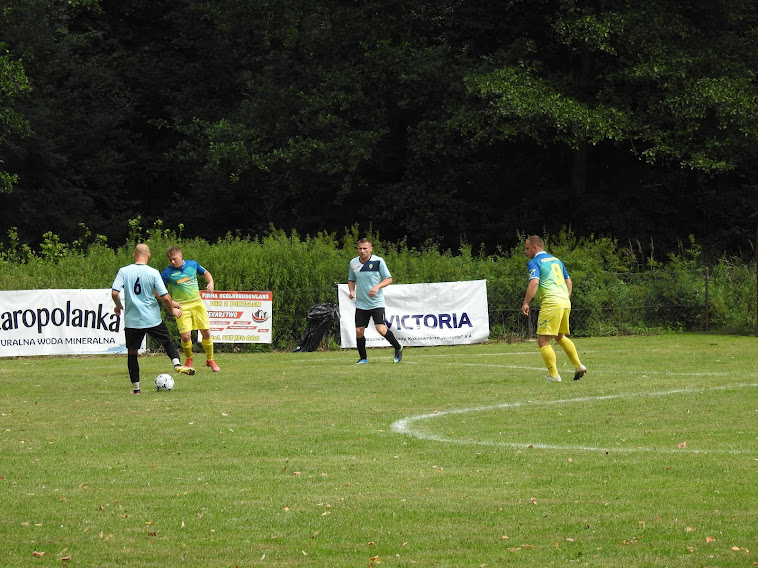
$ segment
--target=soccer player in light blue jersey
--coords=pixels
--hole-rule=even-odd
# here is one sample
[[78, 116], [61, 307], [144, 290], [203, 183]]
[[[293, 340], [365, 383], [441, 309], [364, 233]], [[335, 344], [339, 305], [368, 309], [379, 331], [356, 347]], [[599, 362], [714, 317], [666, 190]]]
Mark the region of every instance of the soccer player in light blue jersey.
[[356, 303], [355, 318], [357, 348], [359, 353], [359, 361], [355, 364], [363, 364], [368, 363], [366, 347], [365, 329], [372, 318], [377, 332], [390, 342], [395, 351], [394, 362], [398, 364], [401, 360], [403, 348], [386, 325], [384, 296], [382, 289], [392, 283], [392, 277], [383, 258], [372, 254], [373, 250], [371, 240], [364, 238], [357, 242], [359, 256], [352, 259], [349, 266], [348, 285], [350, 299], [355, 299]]
[[[146, 334], [152, 337], [162, 345], [173, 364], [176, 371], [191, 375], [195, 372], [193, 368], [181, 366], [177, 347], [172, 340], [161, 315], [158, 299], [163, 302], [167, 310], [176, 317], [182, 316], [179, 304], [174, 302], [163, 283], [159, 271], [147, 265], [151, 254], [147, 244], [138, 244], [133, 253], [135, 263], [119, 269], [112, 285], [112, 298], [115, 304], [114, 311], [119, 317], [124, 310], [124, 327], [128, 357], [128, 369], [132, 387], [131, 394], [140, 394], [140, 385], [138, 351]], [[121, 302], [120, 294], [123, 289], [125, 306]]]
[[530, 312], [530, 302], [535, 296], [540, 305], [537, 332], [540, 351], [549, 373], [547, 380], [553, 382], [561, 382], [557, 367], [556, 355], [550, 343], [550, 339], [555, 339], [567, 355], [575, 368], [574, 380], [579, 380], [588, 370], [581, 362], [573, 342], [567, 336], [569, 332], [569, 316], [571, 308], [570, 298], [572, 290], [572, 283], [564, 265], [559, 259], [545, 252], [543, 239], [533, 234], [525, 240], [525, 254], [530, 260], [528, 264], [528, 285], [521, 311], [524, 316], [528, 316]]

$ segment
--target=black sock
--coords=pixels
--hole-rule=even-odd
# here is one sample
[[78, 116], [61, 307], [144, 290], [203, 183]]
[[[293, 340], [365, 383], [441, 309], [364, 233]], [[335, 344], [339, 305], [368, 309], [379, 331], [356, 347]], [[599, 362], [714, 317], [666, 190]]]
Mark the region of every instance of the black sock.
[[171, 360], [180, 359], [178, 349], [172, 340], [163, 345], [166, 353]]
[[139, 382], [140, 379], [139, 374], [139, 370], [138, 355], [129, 353], [128, 356], [128, 369], [131, 382]]
[[385, 335], [384, 336], [387, 341], [393, 346], [395, 350], [399, 350], [401, 347], [391, 330], [388, 329]]
[[359, 359], [367, 359], [366, 344], [366, 340], [365, 336], [363, 337], [357, 338], [357, 347], [359, 354]]

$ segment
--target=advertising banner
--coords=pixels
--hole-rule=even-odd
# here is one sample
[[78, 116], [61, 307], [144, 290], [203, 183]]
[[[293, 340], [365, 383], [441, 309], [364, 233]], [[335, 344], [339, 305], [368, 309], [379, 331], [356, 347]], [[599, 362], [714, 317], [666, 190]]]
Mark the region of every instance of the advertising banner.
[[217, 291], [212, 292], [202, 291], [200, 293], [209, 315], [211, 335], [214, 342], [221, 343], [272, 343], [272, 310], [273, 302], [271, 291]]
[[126, 353], [122, 318], [115, 315], [110, 289], [85, 290], [47, 289], [46, 290], [0, 291], [0, 357], [18, 356], [104, 354]]
[[[394, 284], [384, 288], [386, 323], [403, 346], [421, 346], [467, 344], [483, 342], [489, 338], [489, 319], [486, 286], [486, 280], [398, 285]], [[355, 301], [350, 299], [347, 283], [338, 286], [340, 318], [341, 346], [345, 348], [355, 348]], [[390, 344], [374, 329], [374, 321], [370, 321], [365, 333], [367, 347], [386, 347]]]

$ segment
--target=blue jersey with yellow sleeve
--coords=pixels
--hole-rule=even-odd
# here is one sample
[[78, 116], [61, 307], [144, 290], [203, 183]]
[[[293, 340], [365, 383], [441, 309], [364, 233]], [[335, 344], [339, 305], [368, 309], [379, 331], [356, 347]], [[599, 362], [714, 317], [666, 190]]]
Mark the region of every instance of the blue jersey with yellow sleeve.
[[548, 254], [544, 251], [540, 251], [528, 262], [528, 280], [539, 279], [539, 284], [536, 297], [541, 306], [560, 308], [571, 308], [569, 293], [566, 281], [569, 277], [566, 269], [562, 262], [557, 258]]
[[161, 274], [162, 279], [171, 293], [173, 299], [180, 304], [201, 299], [199, 291], [199, 287], [197, 276], [205, 274], [206, 270], [194, 260], [185, 260], [180, 268], [175, 268], [170, 265], [163, 270]]

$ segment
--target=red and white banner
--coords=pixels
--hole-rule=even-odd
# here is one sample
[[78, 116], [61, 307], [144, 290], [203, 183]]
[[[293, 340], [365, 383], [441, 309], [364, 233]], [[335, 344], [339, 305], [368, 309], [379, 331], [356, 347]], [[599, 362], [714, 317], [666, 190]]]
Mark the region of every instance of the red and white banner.
[[122, 318], [115, 315], [110, 289], [85, 290], [45, 289], [46, 290], [0, 291], [0, 357], [48, 355], [69, 355], [126, 353]]
[[209, 315], [211, 335], [214, 342], [221, 343], [272, 343], [272, 291], [201, 291], [200, 293]]
[[[485, 342], [489, 337], [489, 319], [486, 286], [486, 280], [456, 282], [391, 285], [384, 288], [385, 310], [385, 322], [403, 346], [421, 346], [467, 344]], [[341, 346], [345, 348], [356, 348], [355, 325], [355, 301], [350, 299], [347, 283], [338, 286], [340, 318]], [[376, 330], [372, 319], [365, 331], [367, 347], [383, 347], [390, 345]]]

